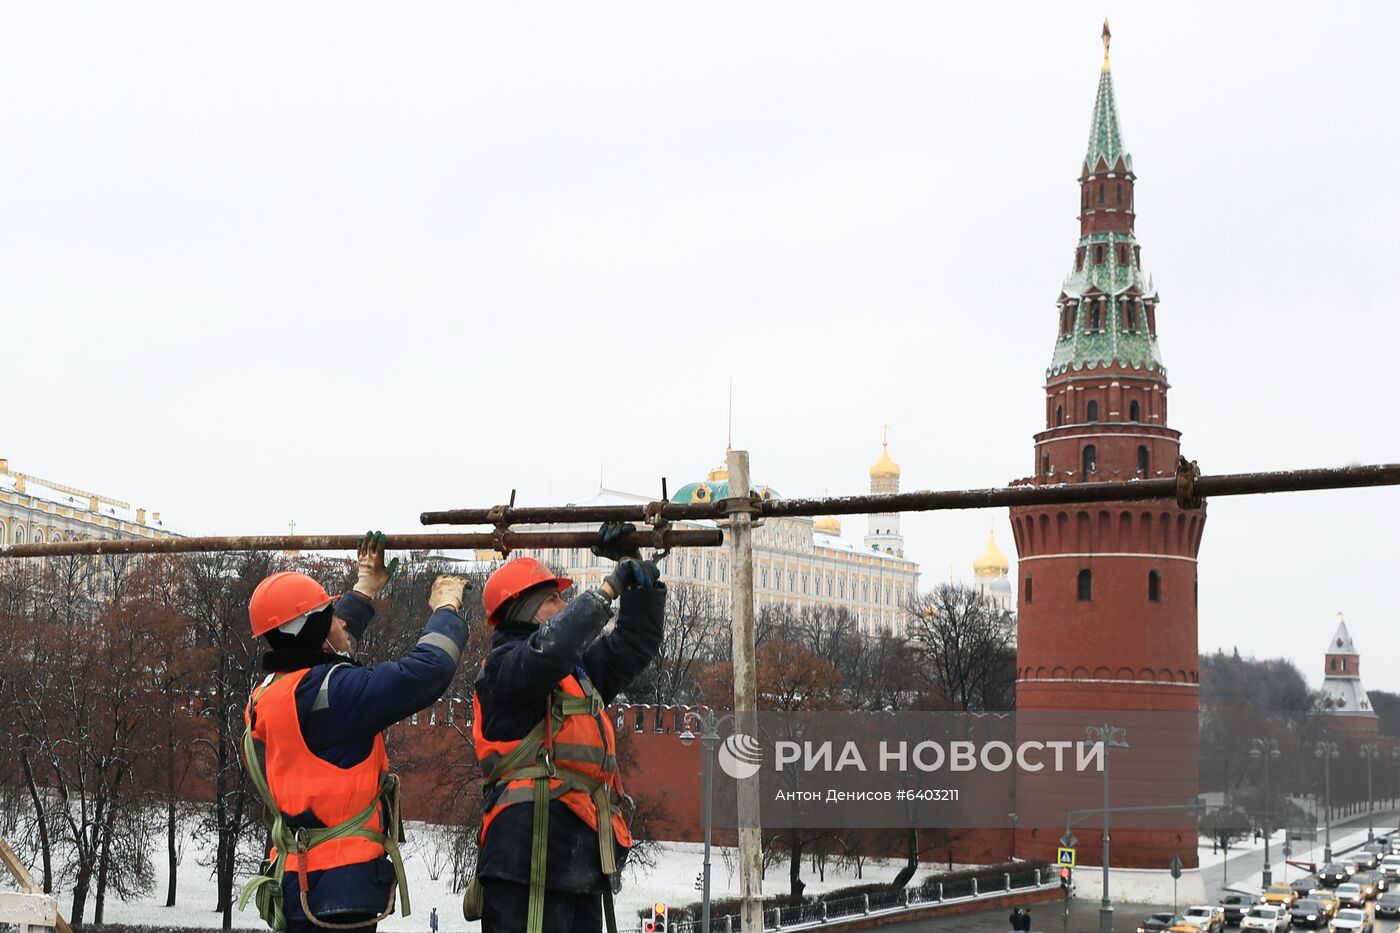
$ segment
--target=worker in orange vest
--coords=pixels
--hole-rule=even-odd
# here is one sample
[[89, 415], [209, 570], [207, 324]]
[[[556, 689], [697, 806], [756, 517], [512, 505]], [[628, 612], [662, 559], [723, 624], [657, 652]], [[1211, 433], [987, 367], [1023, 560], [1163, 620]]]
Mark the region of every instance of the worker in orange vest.
[[[655, 564], [617, 546], [618, 537], [636, 529], [627, 524], [606, 524], [594, 552], [618, 562], [603, 584], [566, 602], [562, 594], [573, 584], [533, 558], [512, 559], [491, 576], [482, 591], [488, 622], [496, 630], [474, 686], [473, 740], [485, 781], [477, 872], [463, 905], [468, 919], [481, 918], [483, 933], [589, 933], [617, 927], [612, 907], [613, 886], [632, 842], [620, 805], [626, 800], [617, 768], [615, 735], [605, 707], [657, 657], [661, 646], [666, 589]], [[617, 600], [617, 622], [610, 634], [602, 633]]]
[[398, 846], [401, 836], [397, 777], [390, 773], [382, 730], [435, 702], [450, 686], [467, 639], [467, 624], [461, 613], [466, 578], [447, 575], [436, 578], [429, 598], [432, 614], [414, 648], [403, 658], [366, 669], [353, 655], [374, 613], [372, 602], [388, 582], [398, 560], [384, 565], [385, 535], [372, 532], [361, 539], [355, 588], [335, 600], [309, 575], [287, 571], [270, 575], [258, 585], [248, 606], [253, 635], [265, 638], [269, 649], [261, 661], [269, 674], [255, 689], [246, 709], [243, 761], [262, 798], [273, 847], [261, 872], [243, 889], [240, 910], [255, 893], [260, 915], [278, 933], [305, 933], [324, 926], [371, 930], [394, 909], [396, 890], [405, 916], [411, 911]]

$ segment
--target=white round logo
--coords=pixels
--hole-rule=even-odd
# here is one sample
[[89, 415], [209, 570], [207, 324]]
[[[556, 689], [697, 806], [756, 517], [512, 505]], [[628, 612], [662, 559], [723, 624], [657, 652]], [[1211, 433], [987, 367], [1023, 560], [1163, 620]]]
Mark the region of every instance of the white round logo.
[[725, 739], [719, 749], [718, 756], [721, 769], [732, 778], [739, 780], [751, 778], [760, 771], [762, 756], [760, 745], [755, 738], [743, 733], [734, 733]]

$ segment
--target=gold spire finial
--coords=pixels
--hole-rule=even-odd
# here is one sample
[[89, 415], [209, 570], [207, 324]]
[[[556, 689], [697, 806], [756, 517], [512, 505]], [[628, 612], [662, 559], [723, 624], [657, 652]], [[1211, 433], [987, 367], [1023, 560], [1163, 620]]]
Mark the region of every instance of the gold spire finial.
[[1110, 70], [1109, 54], [1111, 39], [1111, 33], [1107, 17], [1105, 17], [1102, 33], [1102, 38], [1104, 49], [1104, 55], [1103, 70], [1106, 71]]
[[888, 445], [888, 432], [891, 426], [888, 424], [882, 424], [882, 443], [886, 448]]

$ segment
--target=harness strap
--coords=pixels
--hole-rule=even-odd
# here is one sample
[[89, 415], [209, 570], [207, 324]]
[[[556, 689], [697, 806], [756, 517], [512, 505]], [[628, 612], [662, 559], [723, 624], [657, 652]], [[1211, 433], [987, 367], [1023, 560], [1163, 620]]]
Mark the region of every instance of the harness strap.
[[[255, 692], [251, 700], [249, 722], [241, 739], [245, 767], [264, 804], [263, 820], [276, 853], [275, 859], [264, 861], [261, 872], [246, 883], [241, 892], [239, 906], [242, 911], [253, 894], [261, 917], [277, 933], [283, 933], [287, 926], [282, 897], [282, 886], [289, 854], [294, 849], [301, 858], [301, 871], [297, 873], [301, 907], [313, 925], [330, 929], [351, 929], [372, 926], [393, 913], [396, 895], [401, 893], [402, 916], [410, 916], [411, 906], [399, 843], [405, 841], [400, 804], [400, 783], [397, 775], [386, 773], [376, 797], [356, 815], [332, 827], [291, 828], [274, 800], [258, 755], [252, 733], [252, 721], [258, 699], [283, 674], [278, 674]], [[318, 918], [308, 904], [309, 883], [306, 854], [313, 848], [324, 843], [350, 837], [365, 838], [383, 847], [391, 859], [395, 874], [384, 911], [373, 919], [348, 923], [336, 923]], [[366, 828], [382, 804], [385, 812], [385, 833]]]

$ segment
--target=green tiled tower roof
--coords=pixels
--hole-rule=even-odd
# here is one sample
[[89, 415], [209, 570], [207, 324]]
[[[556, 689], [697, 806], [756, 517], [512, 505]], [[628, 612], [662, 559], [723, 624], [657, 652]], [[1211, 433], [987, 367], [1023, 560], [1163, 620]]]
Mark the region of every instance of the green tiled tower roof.
[[1119, 126], [1108, 54], [1111, 35], [1105, 20], [1103, 35], [1105, 53], [1091, 125], [1085, 161], [1085, 174], [1094, 172], [1101, 157], [1110, 171], [1122, 157], [1126, 171], [1132, 172], [1132, 158], [1124, 147]]
[[[1105, 21], [1103, 34], [1105, 50], [1082, 179], [1081, 232], [1074, 268], [1064, 282], [1057, 304], [1074, 314], [1070, 327], [1059, 334], [1047, 376], [1116, 365], [1166, 374], [1155, 333], [1149, 325], [1147, 307], [1155, 307], [1158, 296], [1151, 278], [1142, 270], [1134, 226], [1132, 161], [1121, 140], [1108, 57], [1110, 33]], [[1109, 168], [1090, 182], [1101, 158]], [[1090, 315], [1093, 307], [1099, 310], [1100, 326], [1094, 329]], [[1133, 316], [1129, 323], [1124, 320], [1123, 303], [1126, 299]], [[1120, 160], [1124, 166], [1110, 179]]]

